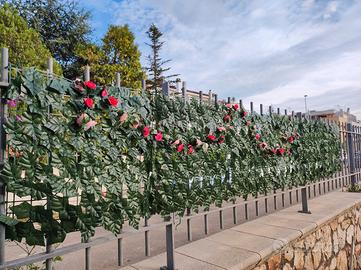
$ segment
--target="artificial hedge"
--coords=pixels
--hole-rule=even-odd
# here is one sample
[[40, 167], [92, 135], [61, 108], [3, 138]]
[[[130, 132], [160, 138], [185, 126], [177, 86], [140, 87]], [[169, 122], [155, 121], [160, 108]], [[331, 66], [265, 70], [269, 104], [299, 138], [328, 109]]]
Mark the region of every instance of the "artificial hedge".
[[[31, 68], [17, 75], [2, 97], [8, 108], [8, 114], [6, 126], [8, 157], [1, 175], [7, 186], [7, 191], [15, 193], [19, 197], [46, 202], [41, 204], [25, 202], [10, 208], [15, 218], [0, 216], [0, 221], [7, 225], [6, 238], [19, 241], [24, 238], [29, 245], [43, 245], [46, 237], [50, 243], [62, 242], [68, 232], [80, 231], [84, 241], [92, 236], [96, 227], [101, 226], [116, 234], [121, 233], [122, 226], [127, 219], [132, 226], [137, 227], [141, 217], [149, 217], [155, 214], [168, 215], [172, 213], [183, 214], [188, 207], [194, 210], [206, 209], [213, 204], [220, 205], [225, 201], [231, 201], [240, 196], [254, 195], [285, 187], [303, 185], [331, 175], [340, 169], [340, 144], [338, 128], [334, 125], [323, 122], [276, 115], [264, 116], [249, 113], [236, 104], [210, 105], [194, 100], [189, 102], [161, 95], [153, 96], [148, 93], [134, 96], [129, 89], [97, 86], [91, 82], [71, 82], [65, 79], [49, 78]], [[79, 196], [78, 204], [71, 198]]]

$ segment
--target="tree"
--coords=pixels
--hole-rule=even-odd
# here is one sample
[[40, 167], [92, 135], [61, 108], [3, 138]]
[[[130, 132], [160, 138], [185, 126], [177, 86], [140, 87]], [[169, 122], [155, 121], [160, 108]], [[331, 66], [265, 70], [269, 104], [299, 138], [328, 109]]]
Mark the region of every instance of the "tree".
[[65, 76], [71, 78], [75, 77], [75, 69], [71, 67], [76, 59], [75, 50], [79, 44], [87, 43], [91, 28], [88, 21], [91, 14], [87, 11], [81, 9], [76, 1], [70, 0], [0, 0], [2, 4], [7, 2], [16, 8], [19, 12], [20, 16], [25, 19], [29, 27], [33, 28], [40, 33], [41, 38], [56, 60], [62, 65]]
[[92, 76], [97, 83], [106, 84], [111, 84], [114, 80], [116, 71], [121, 73], [121, 86], [137, 89], [141, 88], [141, 80], [144, 76], [140, 61], [140, 52], [135, 42], [134, 36], [127, 25], [121, 26], [117, 26], [111, 25], [102, 40], [102, 45], [99, 46], [92, 44], [83, 45], [78, 47], [77, 54], [79, 58], [78, 65], [89, 65], [94, 76]]
[[163, 34], [154, 23], [149, 28], [147, 32], [146, 32], [149, 39], [150, 39], [150, 43], [146, 43], [151, 49], [151, 53], [148, 57], [149, 68], [147, 67], [149, 74], [150, 79], [147, 81], [151, 85], [151, 89], [154, 89], [157, 93], [157, 88], [162, 86], [163, 80], [174, 77], [180, 74], [167, 75], [167, 77], [164, 73], [171, 69], [170, 67], [164, 68], [164, 64], [168, 63], [172, 60], [168, 59], [169, 60], [163, 60], [160, 56], [160, 52], [163, 45], [164, 45], [164, 41], [160, 41]]
[[[43, 43], [39, 34], [34, 29], [28, 28], [26, 21], [21, 17], [19, 15], [15, 9], [6, 4], [0, 8], [0, 47], [9, 47], [9, 58], [11, 63], [17, 66], [34, 66], [45, 71], [47, 68], [47, 58], [52, 57], [50, 52]], [[54, 65], [54, 71], [57, 75], [62, 73], [60, 65], [55, 62]]]

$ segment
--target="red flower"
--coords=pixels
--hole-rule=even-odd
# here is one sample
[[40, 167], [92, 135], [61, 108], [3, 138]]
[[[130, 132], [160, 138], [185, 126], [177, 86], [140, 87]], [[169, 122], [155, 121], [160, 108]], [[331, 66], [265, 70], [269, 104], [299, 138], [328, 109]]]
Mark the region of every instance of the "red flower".
[[104, 86], [102, 90], [101, 95], [102, 97], [106, 97], [107, 95], [106, 87]]
[[279, 154], [282, 155], [284, 154], [285, 150], [284, 148], [280, 148], [278, 149], [277, 149]]
[[184, 145], [183, 144], [179, 144], [176, 151], [179, 152], [180, 152], [184, 149]]
[[116, 107], [118, 104], [118, 99], [112, 96], [110, 96], [109, 95], [108, 100], [111, 106]]
[[239, 105], [238, 104], [234, 104], [233, 107], [236, 111], [239, 109]]
[[156, 136], [155, 134], [155, 140], [159, 142], [162, 141], [163, 137], [162, 133], [160, 132], [158, 132]]
[[210, 134], [206, 137], [210, 140], [213, 141], [217, 140], [216, 139], [216, 137], [214, 135]]
[[221, 135], [218, 140], [219, 145], [220, 144], [224, 143], [225, 139], [225, 136], [223, 135]]
[[288, 138], [288, 142], [292, 143], [294, 140], [294, 138], [292, 136]]
[[255, 136], [255, 139], [258, 140], [261, 138], [261, 135], [257, 133]]
[[93, 99], [88, 97], [89, 98], [85, 98], [84, 101], [85, 104], [88, 108], [92, 108], [94, 105], [94, 103]]
[[193, 146], [189, 144], [187, 147], [188, 147], [187, 155], [188, 153], [188, 155], [193, 153], [194, 151], [193, 147], [191, 147]]
[[147, 126], [146, 125], [143, 129], [143, 135], [145, 138], [149, 136], [150, 132], [150, 128]]
[[226, 107], [230, 109], [232, 108], [232, 105], [228, 103], [227, 105], [226, 103]]
[[225, 115], [223, 119], [225, 123], [226, 122], [229, 122], [231, 119], [230, 115], [226, 114], [228, 115]]
[[247, 112], [245, 110], [243, 113], [243, 117], [246, 117], [247, 116]]
[[90, 81], [86, 81], [84, 82], [84, 86], [85, 86], [90, 89], [92, 89], [92, 90], [96, 88], [96, 84], [94, 82]]

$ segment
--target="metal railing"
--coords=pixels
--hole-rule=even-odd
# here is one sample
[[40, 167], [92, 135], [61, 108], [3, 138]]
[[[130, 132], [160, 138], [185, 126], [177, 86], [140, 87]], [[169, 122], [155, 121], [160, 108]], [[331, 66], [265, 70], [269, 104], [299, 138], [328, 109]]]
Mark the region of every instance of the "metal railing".
[[[329, 179], [322, 179], [318, 182], [299, 187], [276, 191], [272, 193], [258, 196], [252, 199], [203, 212], [188, 215], [182, 218], [186, 223], [187, 241], [193, 241], [193, 233], [192, 226], [194, 219], [203, 219], [203, 228], [204, 236], [208, 235], [211, 226], [218, 226], [220, 230], [224, 229], [224, 211], [232, 211], [233, 225], [238, 224], [281, 209], [302, 202], [301, 213], [310, 213], [307, 202], [310, 199], [341, 188], [353, 183], [361, 182], [361, 127], [347, 123], [339, 123], [341, 141], [343, 145], [342, 157], [344, 162], [342, 170]], [[144, 233], [144, 250], [145, 256], [150, 256], [150, 234], [153, 229], [165, 228], [167, 257], [165, 269], [171, 270], [175, 269], [174, 250], [174, 232], [176, 228], [176, 223], [174, 219], [156, 224], [148, 224], [148, 220], [144, 219], [144, 226], [137, 230], [132, 229], [117, 236], [110, 234], [106, 236], [94, 238], [87, 242], [74, 244], [54, 249], [50, 245], [46, 245], [46, 251], [15, 260], [5, 261], [5, 226], [0, 222], [0, 269], [15, 268], [38, 262], [46, 262], [46, 269], [52, 269], [52, 259], [57, 256], [61, 256], [84, 249], [85, 265], [86, 270], [91, 270], [91, 248], [112, 241], [117, 241], [117, 260], [118, 266], [124, 265], [124, 254], [123, 239], [140, 233]], [[3, 47], [2, 52], [0, 88], [8, 86], [8, 50]], [[1, 134], [0, 139], [0, 163], [1, 169], [4, 165], [5, 135], [2, 124], [4, 123], [4, 105], [1, 101], [0, 110], [1, 125], [0, 130]], [[9, 202], [4, 183], [0, 180], [0, 214], [7, 215], [6, 207]], [[219, 224], [209, 224], [209, 215], [219, 215]], [[84, 76], [85, 80], [90, 80], [90, 70], [86, 67]], [[187, 94], [184, 82], [182, 94], [183, 98], [187, 100]], [[166, 82], [163, 88], [164, 93], [169, 93], [169, 86]], [[213, 95], [214, 103], [218, 103], [217, 94], [210, 95], [210, 103]], [[120, 86], [120, 77], [117, 73], [115, 85]], [[252, 114], [254, 111], [254, 105], [252, 101], [249, 106]], [[49, 73], [52, 69], [52, 61], [48, 61]], [[260, 103], [260, 114], [263, 115], [263, 105]], [[242, 219], [238, 214], [240, 210], [244, 213]], [[203, 95], [201, 91], [199, 97], [202, 102]], [[269, 114], [273, 113], [269, 106]], [[281, 109], [277, 108], [278, 115]], [[292, 111], [292, 116], [296, 115]], [[15, 204], [15, 194], [13, 202]]]

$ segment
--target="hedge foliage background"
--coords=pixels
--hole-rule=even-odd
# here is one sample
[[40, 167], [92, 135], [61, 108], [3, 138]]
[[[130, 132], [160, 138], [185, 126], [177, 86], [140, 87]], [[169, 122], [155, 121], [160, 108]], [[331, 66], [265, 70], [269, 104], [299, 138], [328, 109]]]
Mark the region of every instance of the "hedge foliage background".
[[[174, 213], [182, 215], [187, 207], [197, 210], [206, 209], [213, 204], [220, 205], [225, 201], [233, 201], [240, 196], [255, 195], [284, 187], [303, 185], [331, 175], [340, 169], [340, 144], [338, 127], [322, 122], [275, 115], [269, 116], [251, 115], [236, 105], [216, 105], [201, 104], [197, 101], [185, 102], [179, 98], [171, 99], [163, 95], [151, 96], [147, 93], [139, 96], [133, 96], [129, 89], [96, 86], [91, 82], [70, 82], [64, 79], [48, 78], [31, 68], [18, 75], [2, 98], [8, 105], [8, 117], [6, 127], [9, 156], [1, 175], [7, 186], [7, 190], [21, 197], [31, 196], [35, 200], [43, 200], [47, 204], [35, 205], [24, 202], [11, 208], [16, 218], [1, 217], [1, 222], [7, 224], [6, 238], [19, 241], [24, 237], [29, 245], [44, 245], [44, 239], [48, 238], [51, 243], [62, 242], [68, 232], [81, 231], [84, 241], [92, 236], [96, 227], [101, 226], [116, 234], [120, 234], [125, 220], [136, 228], [141, 217], [149, 217], [155, 214], [167, 215]], [[71, 198], [76, 196], [81, 196], [78, 205]]]

